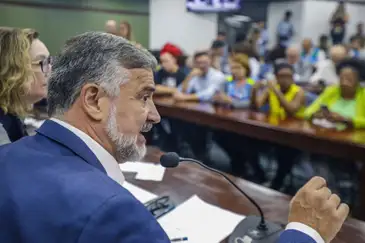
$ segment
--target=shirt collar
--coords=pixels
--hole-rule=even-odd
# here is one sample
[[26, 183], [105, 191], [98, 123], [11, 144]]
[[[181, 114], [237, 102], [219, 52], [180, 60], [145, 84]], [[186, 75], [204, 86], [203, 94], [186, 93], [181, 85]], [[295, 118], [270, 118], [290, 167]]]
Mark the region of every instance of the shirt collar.
[[122, 172], [119, 167], [118, 163], [113, 156], [98, 143], [85, 133], [84, 132], [69, 124], [65, 122], [55, 118], [51, 118], [51, 120], [55, 122], [64, 127], [72, 132], [82, 140], [89, 148], [95, 155], [102, 165], [107, 173], [108, 176], [119, 184], [122, 185], [125, 180], [124, 176]]

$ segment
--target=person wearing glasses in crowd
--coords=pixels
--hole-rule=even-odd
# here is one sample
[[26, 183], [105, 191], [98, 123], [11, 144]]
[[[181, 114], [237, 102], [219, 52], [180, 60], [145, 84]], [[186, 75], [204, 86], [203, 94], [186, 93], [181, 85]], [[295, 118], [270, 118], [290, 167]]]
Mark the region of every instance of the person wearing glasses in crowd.
[[34, 104], [47, 96], [47, 77], [51, 70], [51, 60], [49, 52], [44, 43], [38, 39], [39, 33], [30, 29], [25, 30], [14, 28], [0, 27], [0, 68], [1, 66], [0, 79], [2, 83], [0, 87], [0, 123], [6, 132], [10, 142], [14, 142], [27, 135], [22, 119], [31, 111]]

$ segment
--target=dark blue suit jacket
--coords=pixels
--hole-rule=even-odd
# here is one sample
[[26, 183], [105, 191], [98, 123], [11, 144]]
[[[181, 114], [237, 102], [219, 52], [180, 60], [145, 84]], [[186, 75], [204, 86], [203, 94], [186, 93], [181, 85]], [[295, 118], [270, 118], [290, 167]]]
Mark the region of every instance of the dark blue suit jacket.
[[46, 121], [35, 136], [27, 137], [11, 144], [0, 147], [0, 242], [9, 243], [69, 243], [73, 242], [86, 243], [168, 243], [169, 239], [156, 220], [134, 196], [110, 178], [107, 175], [101, 164], [93, 153], [81, 139], [65, 128], [52, 121]]
[[316, 241], [307, 235], [299, 231], [293, 230], [285, 230], [281, 235], [279, 240], [278, 243], [316, 243]]

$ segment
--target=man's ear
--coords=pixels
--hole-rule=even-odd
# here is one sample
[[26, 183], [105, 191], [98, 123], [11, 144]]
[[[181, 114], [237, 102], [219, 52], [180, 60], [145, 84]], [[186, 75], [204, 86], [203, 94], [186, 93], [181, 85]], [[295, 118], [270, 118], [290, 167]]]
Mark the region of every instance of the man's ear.
[[96, 121], [100, 121], [105, 119], [106, 115], [107, 117], [109, 113], [107, 110], [108, 105], [106, 104], [109, 100], [104, 90], [99, 86], [95, 84], [87, 84], [82, 87], [82, 88], [80, 92], [80, 99], [82, 108], [89, 117]]

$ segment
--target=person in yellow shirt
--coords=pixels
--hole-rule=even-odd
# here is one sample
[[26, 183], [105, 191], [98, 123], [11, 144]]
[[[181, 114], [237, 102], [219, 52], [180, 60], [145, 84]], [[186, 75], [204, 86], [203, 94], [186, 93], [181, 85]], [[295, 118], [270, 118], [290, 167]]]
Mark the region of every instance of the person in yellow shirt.
[[[294, 71], [292, 66], [287, 63], [279, 63], [274, 66], [275, 80], [269, 80], [266, 85], [264, 82], [256, 82], [253, 88], [251, 98], [251, 107], [259, 109], [268, 104], [270, 116], [275, 116], [280, 120], [289, 117], [295, 117], [299, 118], [303, 117], [305, 106], [305, 95], [303, 90], [294, 83]], [[293, 166], [294, 166], [295, 160], [300, 153], [298, 150], [292, 148], [281, 146], [274, 144], [275, 150], [276, 160], [278, 164], [278, 168], [274, 179], [271, 184], [271, 187], [276, 190], [282, 188], [285, 177], [290, 173]]]
[[[256, 82], [253, 88], [251, 98], [251, 105], [256, 108], [259, 109], [268, 103], [269, 109], [271, 115], [274, 115], [281, 119], [284, 119], [289, 116], [293, 116], [299, 118], [303, 116], [305, 104], [305, 93], [300, 87], [296, 85], [293, 78], [294, 74], [294, 69], [290, 64], [284, 63], [280, 63], [274, 66], [275, 79], [267, 81], [267, 85], [263, 82]], [[259, 96], [258, 94], [261, 88], [265, 88], [264, 89]]]
[[336, 124], [343, 124], [348, 127], [361, 128], [365, 128], [365, 88], [360, 86], [360, 81], [365, 79], [365, 62], [357, 59], [349, 59], [340, 63], [337, 67], [337, 71], [339, 75], [340, 79], [339, 85], [330, 86], [317, 98], [311, 106], [307, 108], [304, 114], [307, 119], [312, 119], [316, 118], [321, 119], [325, 119]]

